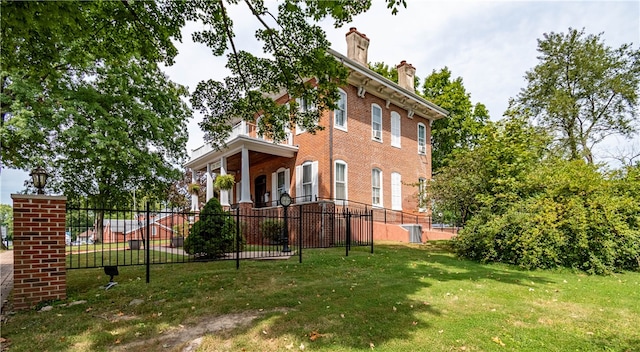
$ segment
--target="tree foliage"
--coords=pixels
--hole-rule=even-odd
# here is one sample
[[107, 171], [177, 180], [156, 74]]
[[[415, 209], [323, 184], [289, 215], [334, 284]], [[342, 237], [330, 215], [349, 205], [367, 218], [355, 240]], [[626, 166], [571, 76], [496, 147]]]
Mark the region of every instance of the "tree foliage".
[[509, 207], [499, 212], [484, 211], [469, 221], [453, 244], [458, 254], [465, 257], [483, 261], [498, 261], [517, 265], [528, 269], [539, 268], [570, 267], [597, 274], [604, 274], [622, 270], [640, 270], [640, 205], [629, 191], [638, 190], [638, 181], [628, 182], [622, 179], [616, 180], [603, 176], [595, 167], [580, 160], [569, 161], [558, 159], [550, 159], [528, 172], [520, 188], [520, 197], [512, 201]]
[[439, 172], [430, 183], [427, 190], [429, 198], [433, 200], [439, 210], [455, 215], [454, 219], [457, 224], [463, 225], [470, 219], [483, 211], [498, 212], [509, 207], [511, 202], [519, 198], [519, 186], [522, 178], [545, 157], [548, 138], [543, 131], [530, 125], [526, 119], [512, 117], [495, 123], [487, 123], [482, 132], [483, 137], [477, 141], [478, 145], [473, 150], [469, 149], [460, 150], [450, 161], [448, 165], [442, 167]]
[[99, 203], [108, 201], [112, 204], [130, 199], [134, 188], [149, 195], [162, 193], [171, 181], [177, 177], [177, 167], [186, 156], [185, 149], [187, 138], [186, 121], [191, 112], [182, 100], [188, 93], [185, 88], [171, 82], [158, 66], [159, 61], [170, 65], [177, 52], [170, 39], [179, 38], [184, 19], [174, 16], [181, 4], [148, 2], [6, 2], [2, 1], [2, 93], [0, 101], [2, 124], [0, 130], [2, 163], [10, 167], [28, 169], [39, 164], [45, 164], [53, 174], [52, 188], [72, 198], [88, 198]]
[[198, 256], [200, 258], [219, 258], [234, 250], [236, 235], [236, 223], [228, 212], [224, 211], [218, 200], [212, 197], [205, 205], [200, 212], [199, 219], [193, 225], [188, 236], [184, 242], [184, 250], [189, 254]]
[[449, 114], [446, 118], [437, 120], [432, 124], [432, 151], [433, 169], [435, 173], [448, 163], [457, 151], [468, 150], [475, 146], [482, 135], [482, 127], [489, 119], [489, 114], [485, 106], [480, 103], [473, 105], [469, 94], [464, 87], [462, 77], [452, 79], [451, 71], [446, 67], [438, 71], [433, 71], [425, 80], [423, 86], [423, 96], [430, 101], [447, 110]]
[[569, 29], [568, 33], [548, 33], [538, 40], [539, 64], [526, 73], [527, 87], [522, 90], [512, 105], [523, 113], [535, 116], [540, 124], [556, 134], [558, 142], [572, 159], [584, 158], [589, 163], [594, 163], [592, 148], [606, 137], [613, 134], [631, 136], [638, 128], [636, 121], [640, 88], [640, 50], [636, 50], [629, 44], [624, 44], [617, 48], [612, 48], [606, 45], [601, 38], [602, 34], [588, 36], [583, 30]]

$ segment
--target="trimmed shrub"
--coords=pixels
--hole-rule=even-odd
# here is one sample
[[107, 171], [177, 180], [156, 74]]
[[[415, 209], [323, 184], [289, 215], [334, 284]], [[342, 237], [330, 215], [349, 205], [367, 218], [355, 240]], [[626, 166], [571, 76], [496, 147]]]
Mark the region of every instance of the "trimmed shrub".
[[185, 252], [191, 255], [195, 255], [201, 258], [218, 258], [223, 257], [226, 253], [233, 252], [235, 248], [236, 234], [236, 227], [235, 222], [229, 212], [224, 211], [217, 198], [213, 198], [206, 203], [200, 213], [199, 220], [194, 223], [190, 231], [189, 235], [184, 242], [184, 248]]
[[260, 225], [260, 230], [263, 236], [267, 240], [272, 244], [282, 244], [282, 239], [284, 228], [284, 222], [279, 219], [268, 219], [263, 221]]

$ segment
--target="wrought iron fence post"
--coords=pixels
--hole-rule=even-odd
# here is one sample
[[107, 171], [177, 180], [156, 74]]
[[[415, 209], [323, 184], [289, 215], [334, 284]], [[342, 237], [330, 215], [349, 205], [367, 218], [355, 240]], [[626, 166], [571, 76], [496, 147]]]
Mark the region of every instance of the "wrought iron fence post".
[[148, 284], [150, 281], [150, 208], [149, 203], [147, 200], [146, 207], [146, 238], [145, 245], [146, 277], [146, 283]]
[[240, 210], [236, 208], [236, 261], [236, 268], [238, 271], [240, 264], [240, 247], [242, 240], [241, 241], [240, 224]]
[[373, 212], [371, 209], [370, 216], [370, 238], [371, 248], [371, 252], [373, 255], [374, 248], [374, 244], [373, 237], [374, 239], [373, 232]]
[[346, 256], [348, 256], [350, 248], [351, 240], [351, 214], [349, 210], [348, 209], [345, 215], [346, 215], [346, 242], [345, 246]]
[[303, 227], [303, 223], [302, 225], [303, 218], [302, 213], [303, 215], [302, 206], [298, 204], [298, 210], [299, 218], [298, 225], [299, 223], [298, 236], [298, 243], [299, 249], [298, 247], [299, 257], [299, 263], [302, 263], [302, 258], [303, 238], [302, 233]]

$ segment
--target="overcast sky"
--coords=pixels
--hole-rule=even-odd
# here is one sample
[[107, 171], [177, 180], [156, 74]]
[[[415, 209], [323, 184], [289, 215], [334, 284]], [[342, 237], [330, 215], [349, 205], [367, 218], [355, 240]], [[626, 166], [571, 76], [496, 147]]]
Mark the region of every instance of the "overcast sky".
[[[368, 12], [356, 17], [353, 22], [335, 30], [329, 20], [322, 24], [333, 49], [346, 55], [345, 35], [350, 27], [355, 27], [370, 39], [368, 61], [383, 62], [391, 66], [405, 60], [417, 69], [416, 75], [423, 79], [433, 71], [447, 66], [455, 77], [462, 77], [466, 89], [471, 95], [472, 103], [480, 102], [486, 105], [493, 120], [499, 120], [506, 109], [509, 97], [515, 97], [525, 84], [523, 75], [537, 64], [537, 39], [550, 32], [567, 32], [568, 28], [584, 29], [589, 34], [603, 33], [603, 39], [608, 46], [617, 47], [624, 43], [632, 43], [637, 51], [640, 43], [640, 1], [498, 1], [450, 1], [442, 2], [415, 0], [407, 0], [408, 6], [393, 17], [382, 0], [373, 0], [373, 6]], [[183, 30], [183, 43], [178, 44], [179, 53], [175, 65], [166, 69], [172, 80], [187, 86], [192, 92], [199, 81], [210, 78], [219, 79], [226, 75], [225, 58], [214, 58], [207, 46], [191, 43], [190, 33], [202, 26], [192, 23]], [[245, 12], [242, 3], [231, 9], [231, 15], [234, 21], [237, 41], [241, 48], [257, 52], [261, 45], [254, 40], [253, 33], [258, 24]], [[1, 204], [12, 204], [9, 194], [22, 190], [27, 173], [20, 171], [3, 169], [0, 175]], [[189, 151], [202, 145], [203, 134], [196, 125], [202, 118], [196, 114], [189, 124], [189, 141], [187, 147]], [[607, 152], [616, 152], [618, 146], [639, 145], [638, 136], [630, 141], [612, 139], [597, 152], [595, 156], [605, 156]]]

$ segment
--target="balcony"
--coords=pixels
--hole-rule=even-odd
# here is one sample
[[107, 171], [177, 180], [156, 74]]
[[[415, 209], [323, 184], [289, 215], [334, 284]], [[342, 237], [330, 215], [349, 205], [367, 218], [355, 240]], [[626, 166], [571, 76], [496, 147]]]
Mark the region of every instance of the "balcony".
[[[264, 138], [257, 133], [257, 125], [253, 123], [249, 123], [245, 121], [241, 121], [234, 125], [229, 136], [225, 141], [225, 144], [228, 144], [239, 136], [246, 136], [258, 140], [263, 140], [269, 142], [273, 141], [270, 139]], [[192, 161], [214, 150], [212, 146], [208, 144], [204, 144], [203, 146], [192, 150], [191, 159]], [[293, 139], [291, 131], [287, 131], [285, 140], [279, 143], [273, 143], [279, 145], [293, 145]]]

